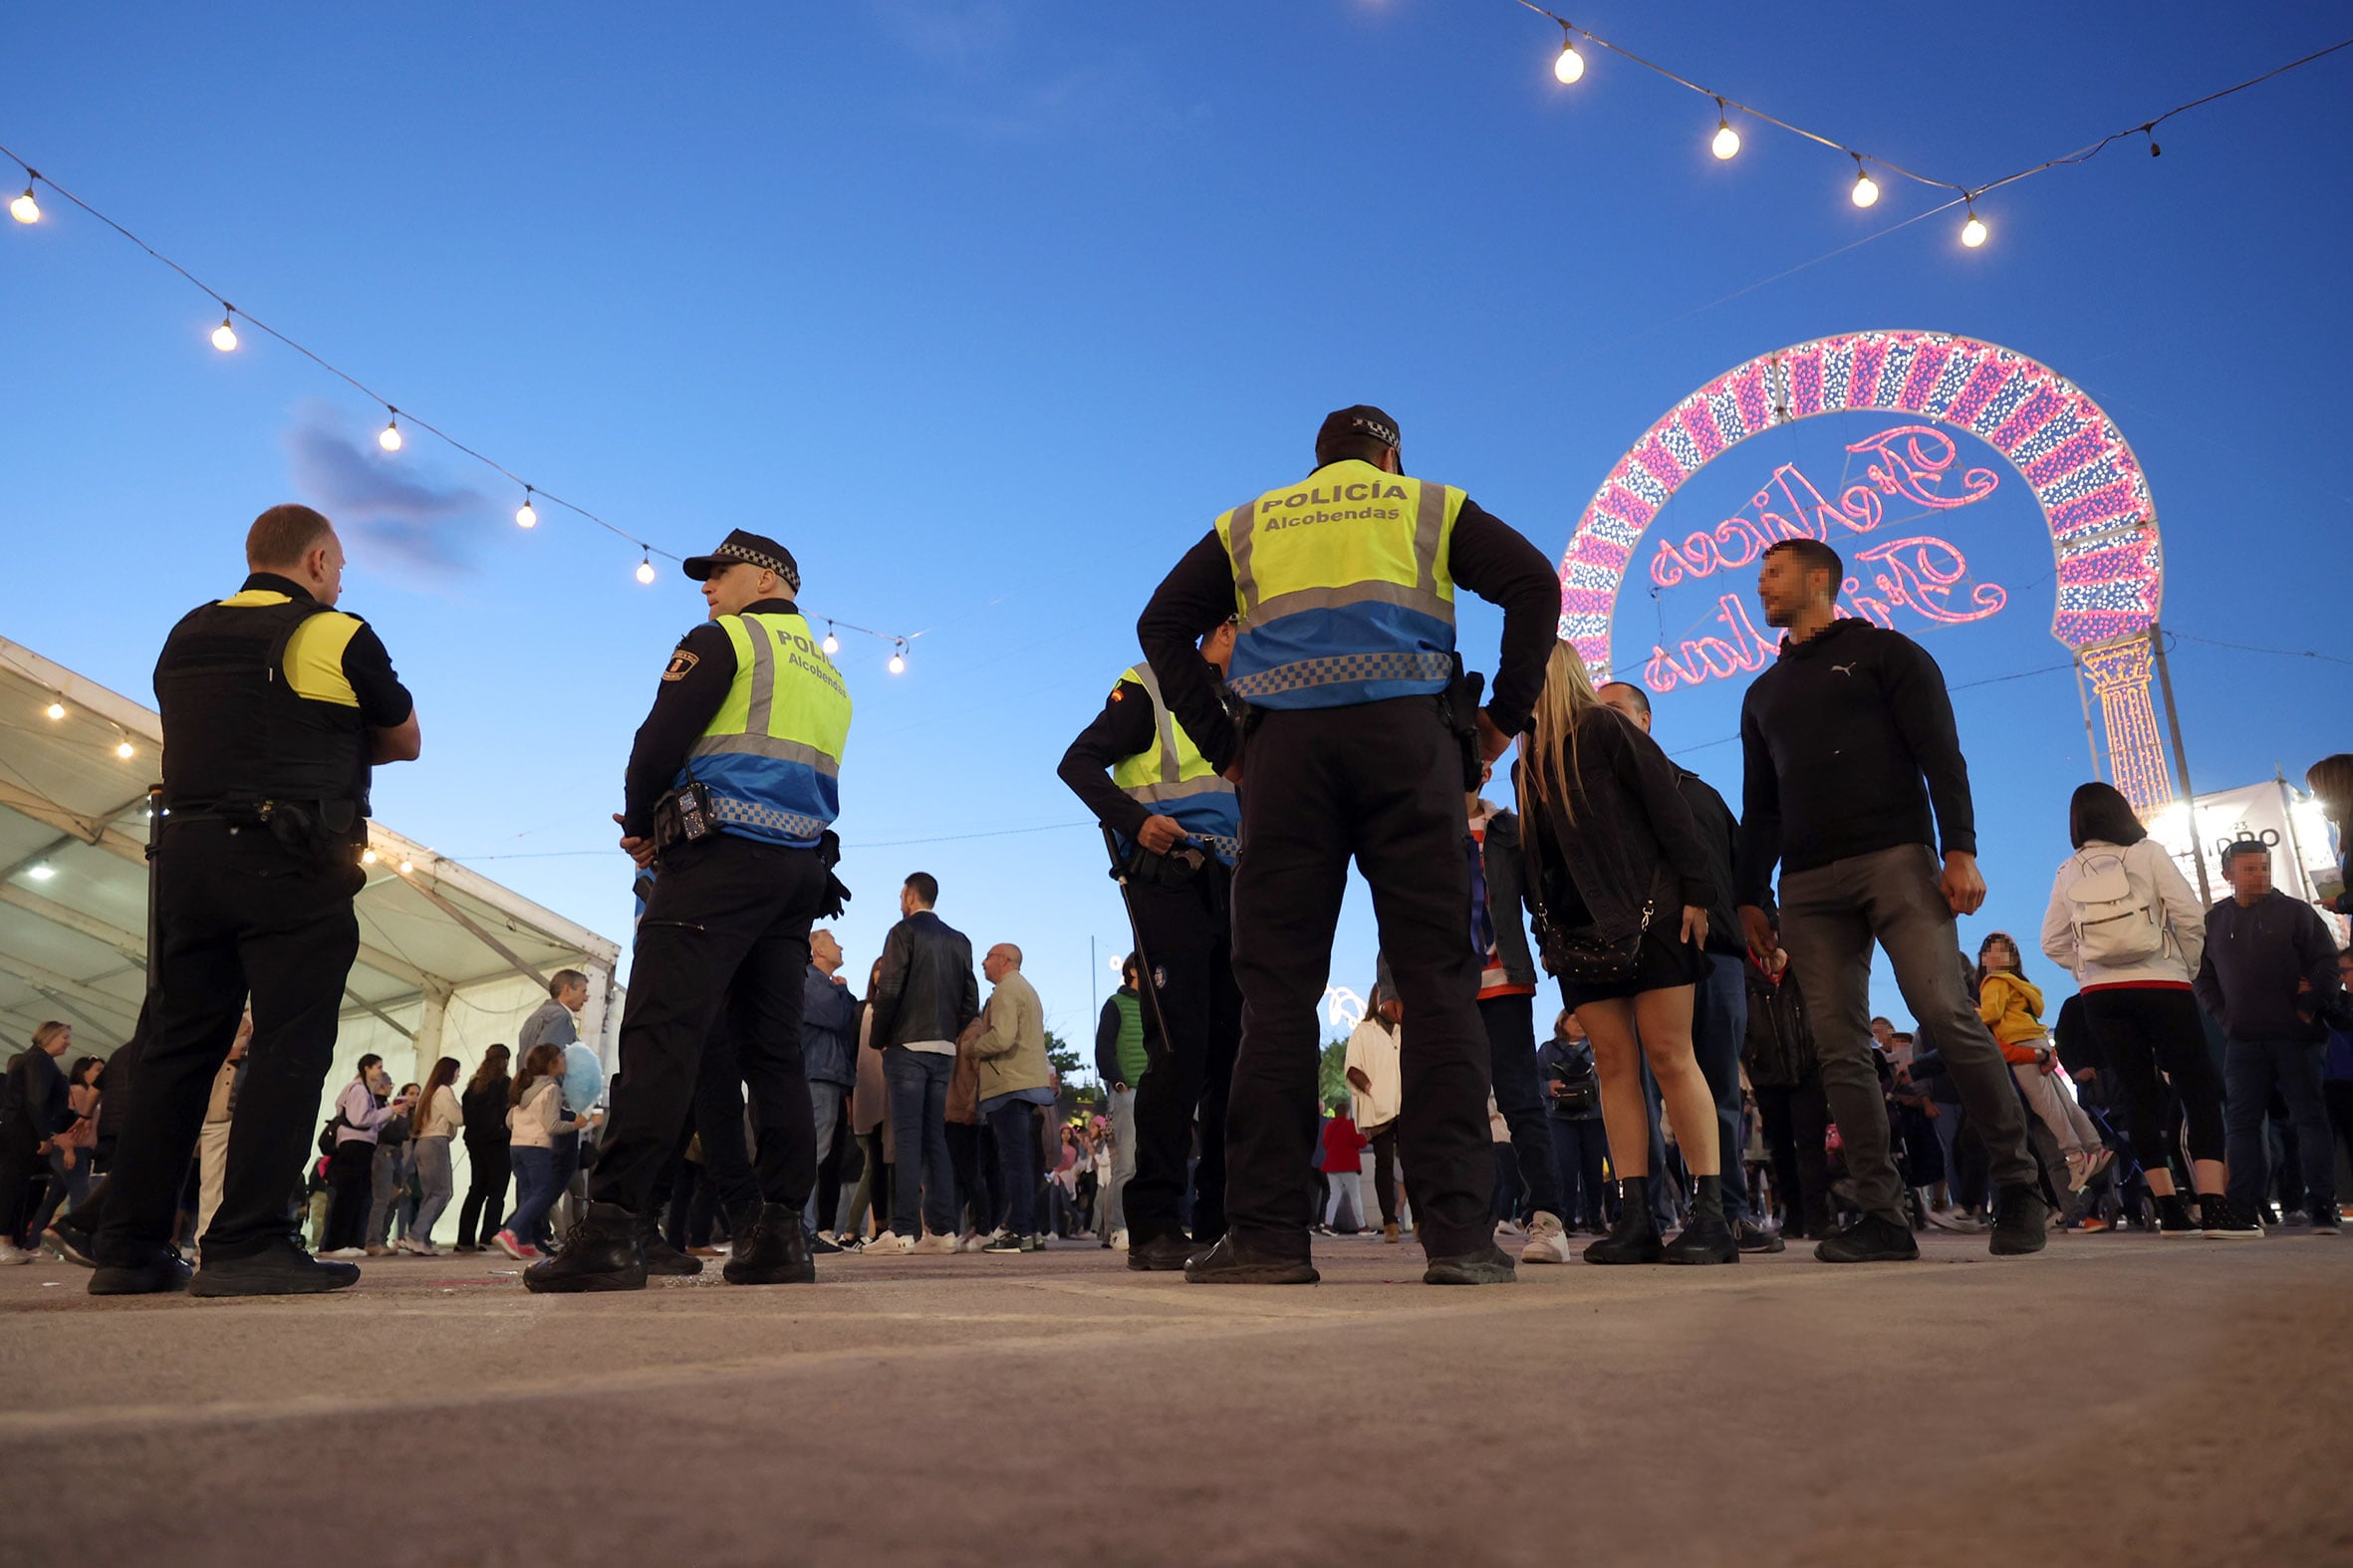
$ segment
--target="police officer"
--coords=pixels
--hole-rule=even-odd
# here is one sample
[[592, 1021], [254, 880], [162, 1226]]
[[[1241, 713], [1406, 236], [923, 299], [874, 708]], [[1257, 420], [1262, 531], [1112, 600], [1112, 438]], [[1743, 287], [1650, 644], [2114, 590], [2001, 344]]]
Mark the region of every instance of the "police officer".
[[793, 603], [801, 578], [792, 556], [775, 540], [736, 530], [711, 554], [683, 562], [686, 576], [701, 581], [711, 619], [677, 644], [628, 764], [622, 846], [641, 864], [660, 866], [636, 932], [632, 980], [620, 1032], [621, 1067], [591, 1183], [589, 1209], [559, 1255], [525, 1270], [532, 1292], [643, 1289], [647, 1275], [638, 1217], [651, 1213], [655, 1180], [684, 1127], [722, 1010], [761, 1133], [756, 1169], [762, 1202], [747, 1232], [737, 1236], [722, 1274], [729, 1284], [805, 1283], [816, 1277], [801, 1214], [814, 1182], [814, 1139], [799, 1034], [810, 925], [822, 915], [839, 913], [841, 890], [829, 871], [839, 852], [829, 826], [838, 813], [838, 772], [852, 716], [849, 693]]
[[[381, 642], [360, 618], [336, 610], [346, 556], [329, 519], [307, 507], [283, 504], [260, 514], [246, 536], [249, 576], [237, 595], [191, 612], [170, 633], [153, 674], [163, 733], [161, 817], [156, 835], [154, 975], [136, 1094], [123, 1127], [90, 1288], [93, 1294], [152, 1293], [185, 1288], [204, 1296], [291, 1294], [335, 1290], [358, 1281], [357, 1266], [312, 1259], [297, 1243], [289, 1196], [299, 1188], [360, 931], [351, 902], [361, 886], [372, 764], [414, 759], [420, 750], [417, 717]], [[170, 1244], [180, 1194], [214, 1078], [229, 1049], [249, 994], [255, 1022], [245, 1086], [235, 1107], [221, 1203], [201, 1240], [201, 1268], [192, 1279]]]
[[[1151, 665], [1139, 663], [1117, 681], [1100, 715], [1071, 743], [1057, 773], [1117, 837], [1139, 948], [1146, 960], [1144, 1021], [1158, 1048], [1136, 1089], [1136, 1168], [1123, 1198], [1130, 1231], [1129, 1267], [1141, 1270], [1180, 1269], [1195, 1245], [1214, 1242], [1225, 1230], [1224, 1109], [1240, 1030], [1240, 998], [1231, 963], [1231, 870], [1238, 851], [1239, 811], [1235, 787], [1214, 768], [1166, 705]], [[1235, 630], [1229, 619], [1209, 632], [1198, 653], [1203, 679], [1219, 681], [1231, 658]], [[1201, 1125], [1190, 1242], [1179, 1219], [1196, 1111]]]
[[[1193, 1282], [1312, 1283], [1310, 1151], [1317, 1131], [1318, 1009], [1352, 855], [1371, 886], [1382, 945], [1393, 967], [1405, 1014], [1401, 1151], [1434, 1283], [1508, 1282], [1514, 1267], [1492, 1241], [1488, 1048], [1475, 1003], [1479, 962], [1462, 928], [1470, 891], [1462, 792], [1524, 724], [1539, 690], [1559, 612], [1558, 584], [1541, 553], [1454, 488], [1403, 474], [1396, 421], [1361, 404], [1329, 415], [1317, 435], [1315, 471], [1226, 512], [1161, 585], [1139, 623], [1139, 638], [1169, 705], [1211, 763], [1240, 785], [1242, 850], [1234, 880], [1233, 962], [1243, 999], [1242, 1032], [1227, 1114], [1227, 1235], [1185, 1269]], [[1504, 608], [1501, 653], [1490, 705], [1476, 712], [1453, 650], [1455, 583]], [[1246, 737], [1224, 713], [1192, 641], [1239, 609], [1229, 687], [1253, 708]]]

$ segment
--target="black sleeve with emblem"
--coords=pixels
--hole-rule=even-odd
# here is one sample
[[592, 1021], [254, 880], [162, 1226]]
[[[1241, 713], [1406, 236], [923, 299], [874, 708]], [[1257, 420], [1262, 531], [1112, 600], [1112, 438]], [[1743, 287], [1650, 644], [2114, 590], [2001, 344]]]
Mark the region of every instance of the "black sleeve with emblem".
[[637, 733], [626, 776], [624, 830], [630, 837], [650, 837], [654, 804], [672, 787], [693, 743], [700, 737], [725, 700], [736, 670], [732, 642], [718, 626], [706, 623], [682, 637], [663, 672], [652, 710]]
[[1057, 769], [1058, 775], [1103, 824], [1134, 840], [1149, 812], [1110, 781], [1108, 774], [1118, 763], [1156, 744], [1158, 728], [1150, 696], [1141, 683], [1123, 677], [1106, 700], [1103, 711], [1072, 741]]
[[346, 645], [342, 658], [342, 670], [355, 695], [363, 722], [371, 728], [392, 728], [405, 722], [413, 711], [413, 699], [396, 675], [387, 650], [371, 627], [363, 621]]

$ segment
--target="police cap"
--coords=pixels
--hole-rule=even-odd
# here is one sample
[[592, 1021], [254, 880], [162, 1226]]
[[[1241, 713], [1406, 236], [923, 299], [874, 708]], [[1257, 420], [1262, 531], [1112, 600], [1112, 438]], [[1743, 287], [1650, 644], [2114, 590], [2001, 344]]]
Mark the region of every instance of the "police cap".
[[720, 546], [708, 555], [688, 558], [682, 563], [683, 574], [696, 581], [706, 580], [715, 572], [734, 563], [746, 563], [774, 571], [795, 595], [800, 591], [801, 579], [794, 557], [785, 548], [772, 539], [742, 530], [730, 531]]
[[1382, 409], [1372, 405], [1359, 404], [1332, 412], [1324, 419], [1317, 436], [1317, 448], [1322, 451], [1327, 441], [1354, 435], [1368, 436], [1393, 449], [1401, 447], [1398, 422]]

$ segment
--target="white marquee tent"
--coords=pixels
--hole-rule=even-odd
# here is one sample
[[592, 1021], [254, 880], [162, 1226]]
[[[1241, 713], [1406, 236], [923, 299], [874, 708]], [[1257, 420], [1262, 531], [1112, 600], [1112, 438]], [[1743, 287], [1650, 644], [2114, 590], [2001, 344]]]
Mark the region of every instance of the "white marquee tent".
[[[155, 712], [0, 638], [0, 1059], [22, 1046], [40, 1021], [56, 1017], [75, 1025], [75, 1051], [109, 1055], [133, 1029], [145, 985], [147, 789], [157, 775], [161, 728]], [[396, 1079], [421, 1079], [439, 1055], [455, 1056], [467, 1073], [491, 1042], [512, 1042], [523, 1018], [545, 998], [544, 975], [568, 966], [590, 975], [590, 999], [581, 1030], [612, 1070], [618, 1013], [617, 944], [383, 827], [372, 823], [369, 883], [356, 900], [363, 945], [351, 975], [328, 1099], [348, 1081], [361, 1054], [380, 1053]]]

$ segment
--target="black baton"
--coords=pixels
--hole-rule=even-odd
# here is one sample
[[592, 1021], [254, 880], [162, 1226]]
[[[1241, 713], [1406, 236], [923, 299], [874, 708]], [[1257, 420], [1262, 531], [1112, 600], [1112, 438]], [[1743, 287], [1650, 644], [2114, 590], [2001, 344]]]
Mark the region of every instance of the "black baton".
[[[1119, 887], [1135, 943], [1136, 955], [1158, 1025], [1162, 1052], [1167, 1052], [1172, 1045], [1142, 927], [1133, 902], [1126, 863], [1118, 850], [1116, 836], [1106, 824], [1101, 829], [1111, 862], [1111, 876]], [[1158, 1065], [1158, 1058], [1151, 1052], [1149, 1039], [1146, 1047], [1151, 1065]]]

